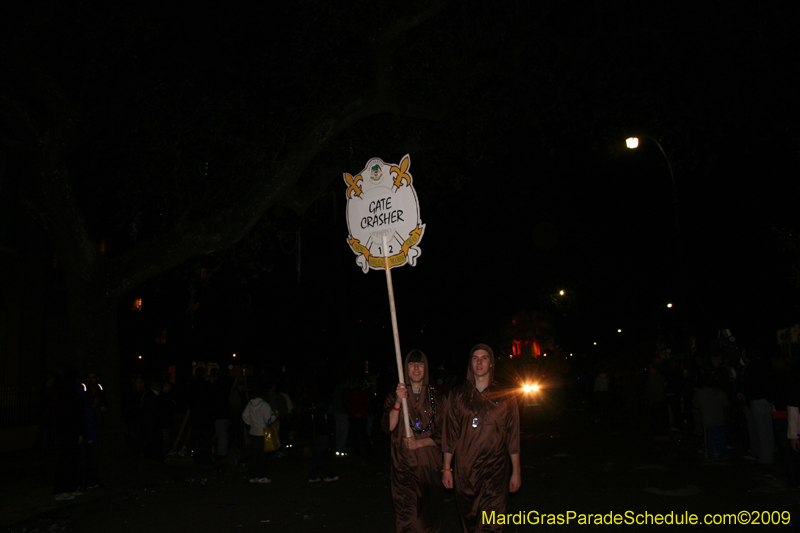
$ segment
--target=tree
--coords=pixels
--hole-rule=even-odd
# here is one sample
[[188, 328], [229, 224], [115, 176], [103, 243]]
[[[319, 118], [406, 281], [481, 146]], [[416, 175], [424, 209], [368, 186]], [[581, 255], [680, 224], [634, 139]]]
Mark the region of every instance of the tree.
[[[446, 176], [453, 184], [492, 170], [499, 160], [509, 169], [520, 152], [548, 162], [548, 175], [540, 179], [513, 175], [497, 182], [514, 186], [515, 201], [564, 176], [556, 171], [569, 156], [553, 147], [574, 133], [601, 140], [635, 125], [674, 140], [667, 147], [679, 165], [711, 168], [703, 150], [718, 151], [720, 142], [698, 146], [694, 141], [725, 127], [729, 104], [723, 84], [705, 73], [729, 42], [753, 43], [746, 55], [724, 56], [729, 63], [743, 57], [752, 71], [791, 35], [782, 21], [767, 40], [757, 31], [762, 19], [776, 21], [775, 13], [758, 12], [750, 21], [716, 22], [717, 12], [695, 14], [695, 5], [679, 6], [654, 19], [648, 7], [631, 12], [613, 4], [511, 1], [499, 7], [475, 1], [348, 2], [347, 8], [309, 0], [282, 5], [223, 7], [212, 2], [150, 8], [85, 1], [66, 6], [32, 1], [10, 7], [3, 19], [0, 94], [0, 150], [6, 153], [7, 175], [21, 203], [47, 230], [63, 271], [72, 343], [70, 360], [77, 366], [96, 365], [110, 379], [118, 373], [115, 313], [120, 301], [134, 287], [197, 256], [223, 250], [241, 239], [271, 207], [282, 204], [303, 214], [327, 181], [340, 179], [342, 170], [356, 170], [379, 146], [382, 152], [414, 146], [430, 154], [428, 174]], [[625, 55], [631, 41], [644, 46], [632, 58]], [[532, 222], [555, 217], [556, 204]], [[702, 47], [709, 32], [716, 41], [713, 47]], [[711, 31], [696, 20], [716, 21]], [[593, 231], [593, 220], [579, 222]]]
[[[358, 28], [361, 36], [344, 36], [340, 23], [352, 30], [345, 17], [359, 12], [338, 13], [324, 3], [297, 3], [276, 14], [265, 5], [258, 11], [221, 12], [214, 6], [195, 6], [187, 19], [176, 6], [158, 12], [130, 6], [118, 7], [86, 2], [76, 9], [49, 4], [21, 6], [6, 21], [1, 63], [6, 74], [0, 95], [0, 113], [5, 127], [0, 146], [8, 156], [8, 174], [15, 182], [21, 204], [47, 231], [63, 271], [71, 345], [64, 362], [82, 368], [97, 367], [112, 383], [119, 380], [116, 313], [121, 299], [134, 287], [196, 256], [224, 249], [242, 238], [267, 210], [284, 198], [327, 144], [360, 120], [379, 113], [416, 113], [422, 108], [410, 106], [392, 83], [392, 52], [396, 41], [434, 17], [447, 2], [419, 2], [385, 23]], [[337, 83], [327, 83], [321, 74], [338, 75]], [[355, 73], [360, 73], [356, 83], [341, 83]], [[118, 399], [116, 390], [109, 391], [112, 401]], [[325, 58], [341, 65], [324, 65]], [[356, 50], [349, 40], [360, 39]], [[322, 67], [335, 72], [316, 73]]]

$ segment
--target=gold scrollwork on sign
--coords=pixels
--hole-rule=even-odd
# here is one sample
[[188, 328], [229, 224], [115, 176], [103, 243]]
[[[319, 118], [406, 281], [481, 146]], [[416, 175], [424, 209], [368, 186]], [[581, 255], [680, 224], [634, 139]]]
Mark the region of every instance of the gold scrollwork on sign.
[[369, 263], [369, 264], [373, 264], [372, 262], [375, 258], [372, 257], [368, 249], [361, 244], [359, 240], [354, 237], [350, 237], [349, 244], [351, 245], [352, 249], [359, 253], [363, 254]]
[[[403, 242], [401, 252], [388, 257], [390, 268], [406, 262], [409, 249], [419, 241], [422, 233], [422, 230], [419, 225], [409, 233], [409, 238]], [[368, 262], [371, 267], [385, 268], [385, 259], [381, 257], [374, 257], [370, 255], [368, 250], [362, 246], [358, 240], [354, 238], [350, 240], [351, 246], [359, 252], [363, 253]]]

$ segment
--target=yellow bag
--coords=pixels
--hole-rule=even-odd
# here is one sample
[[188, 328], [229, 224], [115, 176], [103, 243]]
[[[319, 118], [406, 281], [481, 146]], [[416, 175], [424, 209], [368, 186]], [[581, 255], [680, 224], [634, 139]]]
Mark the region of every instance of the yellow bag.
[[273, 452], [279, 449], [281, 445], [277, 429], [274, 425], [268, 425], [263, 428], [264, 434], [264, 452]]

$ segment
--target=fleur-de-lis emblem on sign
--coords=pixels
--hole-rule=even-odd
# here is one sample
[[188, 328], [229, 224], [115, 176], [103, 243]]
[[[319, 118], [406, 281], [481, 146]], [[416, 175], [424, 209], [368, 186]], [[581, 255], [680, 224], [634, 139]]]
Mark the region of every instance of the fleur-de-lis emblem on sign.
[[348, 185], [348, 188], [346, 192], [347, 198], [349, 199], [353, 197], [352, 192], [356, 196], [360, 197], [362, 193], [361, 189], [358, 185], [363, 179], [361, 175], [358, 175], [354, 177], [347, 173], [344, 173], [345, 180]]
[[393, 182], [395, 187], [398, 188], [402, 186], [402, 183], [405, 179], [406, 185], [411, 185], [411, 176], [407, 173], [410, 163], [410, 159], [407, 154], [401, 161], [399, 166], [393, 166], [389, 169], [392, 173], [396, 173], [396, 175]]

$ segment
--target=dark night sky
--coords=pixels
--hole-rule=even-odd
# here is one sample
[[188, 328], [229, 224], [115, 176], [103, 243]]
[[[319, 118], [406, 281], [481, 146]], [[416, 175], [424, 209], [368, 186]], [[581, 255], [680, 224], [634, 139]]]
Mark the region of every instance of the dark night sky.
[[[418, 346], [442, 357], [465, 353], [472, 344], [500, 335], [500, 328], [518, 311], [544, 309], [555, 313], [558, 341], [572, 351], [587, 350], [592, 341], [652, 345], [660, 323], [667, 333], [679, 330], [675, 314], [685, 310], [691, 332], [708, 338], [726, 326], [746, 344], [770, 346], [776, 329], [796, 322], [796, 291], [789, 283], [792, 258], [782, 253], [772, 226], [800, 226], [795, 211], [800, 140], [797, 130], [799, 82], [797, 8], [673, 2], [643, 6], [638, 2], [514, 3], [505, 8], [455, 2], [399, 43], [395, 52], [394, 74], [406, 93], [423, 101], [444, 100], [446, 112], [432, 119], [401, 119], [383, 114], [362, 120], [318, 155], [303, 176], [330, 175], [321, 195], [301, 217], [267, 213], [288, 231], [302, 228], [301, 279], [297, 284], [296, 255], [277, 249], [263, 260], [275, 269], [244, 286], [225, 268], [201, 293], [194, 331], [186, 328], [185, 293], [158, 279], [140, 290], [160, 303], [159, 320], [171, 321], [187, 341], [180, 350], [225, 353], [235, 350], [262, 357], [270, 351], [393, 353], [384, 274], [374, 271], [362, 274], [346, 242], [344, 172], [357, 173], [371, 156], [395, 163], [408, 152], [425, 229], [418, 266], [393, 269], [403, 350]], [[334, 99], [372, 78], [363, 40], [349, 38], [348, 13], [364, 23], [388, 17], [389, 4], [370, 4], [369, 13], [333, 9], [325, 3], [300, 2], [292, 7], [301, 14], [243, 7], [236, 13], [199, 5], [190, 15], [166, 10], [153, 14], [111, 13], [126, 31], [96, 30], [108, 47], [83, 38], [81, 21], [63, 37], [76, 46], [48, 66], [56, 71], [90, 48], [96, 61], [70, 90], [90, 100], [113, 93], [102, 113], [148, 92], [153, 81], [181, 87], [180, 98], [197, 90], [175, 83], [184, 77], [206, 88], [210, 99], [229, 91], [258, 95], [252, 117], [280, 112], [296, 118], [330, 95]], [[658, 137], [674, 167], [683, 257], [676, 255], [673, 192], [664, 158], [653, 142], [643, 138], [640, 150], [626, 151], [623, 139], [632, 132]], [[449, 93], [433, 80], [449, 67], [465, 77]], [[123, 312], [122, 335], [149, 337], [150, 325], [128, 324]], [[558, 310], [547, 299], [562, 288], [570, 293], [570, 308]], [[75, 164], [76, 183], [109, 162]], [[132, 28], [151, 32], [140, 45]], [[299, 132], [287, 121], [277, 136]], [[114, 53], [138, 68], [130, 75]], [[96, 195], [93, 177], [80, 189]], [[197, 102], [175, 99], [178, 111]], [[44, 43], [36, 53], [57, 58]]]
[[[666, 335], [679, 333], [680, 285], [672, 186], [664, 158], [653, 143], [644, 138], [638, 152], [625, 150], [623, 135], [613, 147], [607, 135], [594, 136], [577, 128], [578, 137], [551, 137], [552, 153], [530, 150], [525, 136], [502, 139], [507, 148], [473, 169], [465, 186], [430, 204], [426, 195], [427, 168], [442, 169], [436, 151], [411, 151], [412, 170], [426, 228], [419, 265], [393, 269], [403, 351], [417, 346], [450, 359], [475, 343], [500, 337], [501, 328], [517, 311], [546, 309], [555, 315], [559, 342], [569, 350], [588, 351], [593, 340], [617, 348], [635, 344], [651, 350], [660, 326]], [[772, 346], [775, 331], [796, 321], [796, 293], [789, 284], [790, 259], [782, 253], [771, 227], [791, 223], [797, 155], [787, 144], [771, 146], [757, 137], [768, 124], [755, 128], [749, 121], [702, 145], [710, 152], [698, 154], [701, 163], [674, 161], [690, 332], [707, 339], [725, 326], [749, 346]], [[302, 225], [301, 282], [296, 284], [295, 255], [277, 253], [263, 314], [256, 312], [239, 338], [254, 338], [250, 349], [259, 352], [257, 339], [272, 338], [287, 351], [327, 351], [327, 344], [368, 355], [377, 352], [390, 359], [393, 352], [385, 277], [379, 270], [363, 275], [346, 243], [347, 229], [344, 213], [344, 181], [333, 177], [336, 211], [328, 195], [316, 203]], [[358, 172], [372, 155], [397, 163], [406, 150], [389, 147], [382, 153], [368, 153], [340, 172]], [[545, 298], [563, 288], [575, 296], [566, 315], [547, 303]], [[666, 312], [665, 303], [675, 301], [677, 308]], [[623, 327], [624, 339], [615, 332]]]
[[[554, 162], [543, 167], [522, 155], [499, 174], [492, 160], [466, 189], [455, 193], [443, 204], [426, 208], [425, 164], [428, 153], [412, 160], [412, 169], [426, 229], [417, 266], [392, 269], [403, 350], [418, 346], [449, 359], [484, 339], [498, 340], [502, 326], [518, 311], [546, 309], [555, 315], [559, 342], [570, 351], [589, 351], [592, 340], [606, 346], [641, 345], [651, 350], [660, 326], [666, 335], [679, 333], [678, 308], [665, 310], [666, 302], [680, 303], [679, 261], [675, 253], [674, 209], [669, 174], [659, 150], [645, 141], [640, 151], [612, 155], [593, 148], [587, 138], [578, 143], [564, 142]], [[693, 177], [676, 170], [691, 333], [708, 339], [725, 326], [749, 346], [770, 346], [776, 330], [794, 321], [794, 292], [788, 284], [789, 264], [772, 233], [771, 225], [785, 222], [791, 199], [774, 193], [782, 178], [752, 177], [762, 172], [777, 173], [793, 163], [789, 154], [784, 160], [748, 161], [749, 171], [740, 162], [722, 167], [709, 183], [688, 196], [685, 182]], [[393, 354], [385, 274], [376, 270], [363, 275], [347, 245], [342, 181], [337, 212], [328, 198], [317, 207], [318, 223], [302, 224], [301, 283], [296, 284], [295, 255], [286, 255], [272, 276], [281, 282], [269, 288], [267, 324], [248, 329], [261, 332], [300, 331], [297, 338], [283, 339], [286, 350], [323, 347], [332, 339], [339, 343], [335, 330], [343, 326], [355, 352]], [[571, 306], [564, 315], [545, 300], [562, 288], [575, 295]], [[276, 320], [271, 306], [275, 303], [292, 311]], [[366, 160], [343, 171], [357, 172]], [[622, 341], [616, 332], [618, 327], [626, 332]]]

